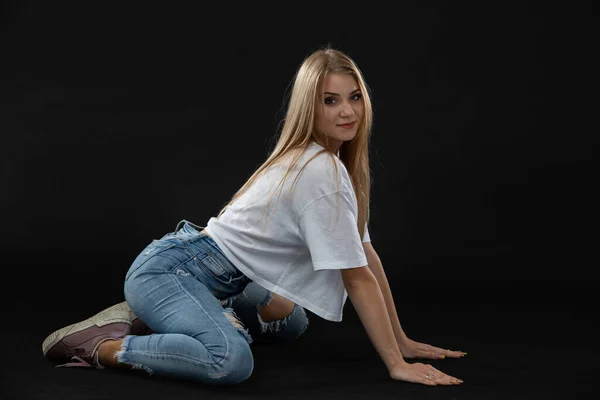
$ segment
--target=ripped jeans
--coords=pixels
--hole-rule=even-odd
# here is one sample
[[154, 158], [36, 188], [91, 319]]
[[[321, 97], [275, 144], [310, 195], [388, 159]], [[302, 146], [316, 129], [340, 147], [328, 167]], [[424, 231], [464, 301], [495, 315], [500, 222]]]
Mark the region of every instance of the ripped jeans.
[[129, 335], [124, 338], [121, 349], [116, 356], [118, 361], [153, 374], [197, 381], [213, 385], [234, 384], [244, 381], [252, 374], [254, 361], [250, 343], [269, 343], [292, 340], [304, 332], [309, 323], [303, 308], [296, 304], [290, 315], [278, 321], [263, 322], [258, 313], [258, 306], [269, 304], [271, 293], [253, 282], [236, 268], [223, 254], [216, 243], [197, 226], [185, 220], [180, 222], [174, 232], [166, 234], [159, 240], [153, 240], [136, 258], [126, 274], [124, 288], [125, 298], [131, 309], [155, 334], [144, 336]]

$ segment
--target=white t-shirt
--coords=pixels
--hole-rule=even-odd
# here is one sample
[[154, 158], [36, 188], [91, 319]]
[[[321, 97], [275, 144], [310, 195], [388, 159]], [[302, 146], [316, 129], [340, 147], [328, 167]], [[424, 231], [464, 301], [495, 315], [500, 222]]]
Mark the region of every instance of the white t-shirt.
[[[290, 164], [285, 162], [272, 166], [245, 193], [226, 209], [219, 219], [211, 217], [205, 229], [227, 257], [237, 268], [254, 282], [268, 290], [282, 296], [327, 320], [338, 322], [342, 320], [343, 308], [347, 298], [347, 293], [339, 270], [365, 266], [367, 261], [362, 243], [370, 241], [367, 225], [361, 242], [357, 226], [358, 210], [356, 198], [348, 172], [339, 157], [333, 156], [338, 166], [339, 189], [331, 156], [326, 153], [320, 154], [306, 166], [296, 181], [289, 199], [289, 190], [303, 165], [323, 147], [312, 142], [287, 177], [281, 193], [279, 184]], [[275, 192], [260, 224], [260, 219], [266, 204], [274, 190]]]

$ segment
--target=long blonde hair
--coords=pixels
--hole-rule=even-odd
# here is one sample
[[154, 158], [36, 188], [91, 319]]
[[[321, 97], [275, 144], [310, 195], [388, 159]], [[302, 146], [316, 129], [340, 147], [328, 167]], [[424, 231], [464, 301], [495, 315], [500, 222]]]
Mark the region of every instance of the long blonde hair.
[[[364, 108], [364, 113], [357, 130], [357, 134], [352, 140], [344, 142], [339, 150], [339, 159], [345, 166], [352, 181], [358, 204], [358, 217], [357, 226], [361, 239], [370, 214], [370, 192], [371, 182], [368, 150], [372, 126], [373, 114], [368, 88], [359, 69], [352, 59], [340, 51], [327, 47], [318, 50], [306, 57], [296, 72], [282, 131], [274, 149], [265, 161], [220, 211], [217, 218], [238, 198], [245, 193], [262, 173], [288, 156], [292, 156], [292, 161], [279, 185], [281, 186], [311, 142], [315, 142], [324, 148], [307, 161], [298, 174], [312, 159], [325, 152], [329, 154], [337, 171], [337, 164], [334, 159], [335, 150], [328, 136], [317, 130], [315, 124], [315, 105], [323, 102], [323, 93], [319, 92], [327, 73], [347, 73], [354, 77], [361, 91]], [[267, 206], [274, 194], [273, 192]]]

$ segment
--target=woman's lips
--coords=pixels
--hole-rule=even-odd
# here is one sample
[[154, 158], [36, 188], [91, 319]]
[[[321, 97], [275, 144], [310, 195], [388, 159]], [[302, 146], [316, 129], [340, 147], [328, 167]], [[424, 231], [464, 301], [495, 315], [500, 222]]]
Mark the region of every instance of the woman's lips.
[[347, 124], [343, 124], [337, 125], [340, 127], [348, 129], [354, 127], [354, 126], [356, 122], [355, 120], [354, 122], [352, 122]]

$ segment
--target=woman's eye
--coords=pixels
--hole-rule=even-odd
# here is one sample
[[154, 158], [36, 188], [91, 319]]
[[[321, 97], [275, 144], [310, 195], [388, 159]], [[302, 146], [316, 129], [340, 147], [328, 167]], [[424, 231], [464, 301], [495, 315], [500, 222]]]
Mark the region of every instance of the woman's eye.
[[[329, 97], [324, 99], [325, 104], [331, 105], [335, 103], [336, 101], [337, 100], [333, 97]], [[361, 99], [362, 95], [360, 94], [356, 94], [351, 96], [351, 100], [353, 101], [357, 101]]]

